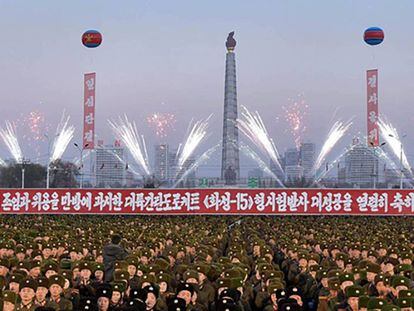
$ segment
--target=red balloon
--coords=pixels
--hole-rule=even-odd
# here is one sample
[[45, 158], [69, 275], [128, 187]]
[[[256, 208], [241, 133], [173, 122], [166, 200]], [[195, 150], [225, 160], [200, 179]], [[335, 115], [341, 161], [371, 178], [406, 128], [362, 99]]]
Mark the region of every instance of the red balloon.
[[87, 30], [82, 36], [82, 42], [85, 47], [90, 48], [95, 48], [99, 46], [102, 42], [102, 37], [101, 33], [95, 30]]

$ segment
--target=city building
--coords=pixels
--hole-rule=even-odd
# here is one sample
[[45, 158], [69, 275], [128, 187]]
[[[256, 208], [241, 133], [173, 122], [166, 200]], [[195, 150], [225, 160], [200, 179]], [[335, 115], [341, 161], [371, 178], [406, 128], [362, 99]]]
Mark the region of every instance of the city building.
[[346, 183], [354, 187], [372, 187], [378, 183], [379, 177], [379, 162], [377, 157], [375, 154], [375, 148], [369, 147], [364, 143], [360, 142], [359, 138], [354, 138], [353, 143], [350, 149], [345, 156], [345, 175]]
[[163, 183], [167, 181], [170, 175], [169, 174], [169, 148], [168, 144], [158, 144], [160, 145], [155, 145], [155, 148], [154, 175], [158, 183]]
[[234, 51], [236, 44], [236, 40], [233, 38], [234, 32], [231, 32], [228, 36], [226, 43], [226, 47], [227, 51], [226, 56], [225, 83], [223, 126], [222, 155], [221, 174], [221, 178], [226, 185], [235, 185], [240, 177], [239, 154], [239, 145], [237, 121], [238, 113], [237, 97], [236, 66], [235, 55]]
[[263, 178], [263, 170], [259, 168], [255, 168], [248, 171], [248, 178]]
[[303, 175], [306, 180], [313, 180], [314, 176], [314, 172], [313, 168], [315, 163], [315, 145], [314, 143], [306, 142], [308, 143], [303, 143], [301, 144], [299, 153], [300, 155], [300, 164], [303, 168]]
[[285, 151], [285, 157], [284, 155], [285, 163], [285, 167], [290, 166], [296, 166], [300, 164], [300, 155], [299, 151], [295, 148], [290, 148]]
[[95, 148], [95, 165], [94, 169], [96, 186], [104, 188], [111, 187], [124, 187], [125, 183], [126, 171], [127, 171], [125, 157], [125, 149], [118, 144], [112, 145], [98, 145], [98, 148]]
[[299, 165], [290, 165], [285, 167], [285, 182], [292, 183], [290, 182], [295, 182], [301, 180], [303, 177], [303, 167], [302, 167]]

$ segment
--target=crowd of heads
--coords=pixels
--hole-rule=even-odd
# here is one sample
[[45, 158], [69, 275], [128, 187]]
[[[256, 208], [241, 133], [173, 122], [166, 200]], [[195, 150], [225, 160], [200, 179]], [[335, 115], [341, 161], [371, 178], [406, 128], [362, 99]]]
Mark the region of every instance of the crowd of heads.
[[[202, 311], [241, 310], [414, 310], [413, 271], [414, 219], [401, 217], [223, 217], [205, 216], [179, 217], [65, 216], [34, 216], [3, 216], [0, 226], [0, 281], [2, 310], [198, 310]], [[122, 256], [112, 261], [108, 258], [119, 256], [109, 253], [114, 249], [123, 251]]]

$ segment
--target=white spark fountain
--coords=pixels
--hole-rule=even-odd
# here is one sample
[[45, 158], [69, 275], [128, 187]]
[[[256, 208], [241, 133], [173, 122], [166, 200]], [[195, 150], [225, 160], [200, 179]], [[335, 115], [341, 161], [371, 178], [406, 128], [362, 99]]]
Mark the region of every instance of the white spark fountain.
[[123, 120], [121, 117], [118, 122], [115, 122], [108, 120], [108, 122], [117, 137], [122, 140], [127, 148], [142, 171], [144, 175], [148, 176], [151, 175], [151, 169], [149, 163], [144, 137], [139, 135], [136, 126], [135, 122], [130, 122], [125, 115]]
[[388, 122], [383, 119], [379, 119], [378, 125], [379, 125], [380, 132], [383, 138], [391, 149], [396, 157], [401, 160], [402, 166], [406, 169], [411, 173], [411, 167], [409, 163], [406, 155], [400, 138], [397, 131], [392, 124]]
[[196, 169], [203, 163], [210, 159], [211, 155], [221, 146], [221, 144], [217, 144], [206, 151], [185, 171], [175, 183], [174, 182], [173, 188], [176, 188], [180, 183], [182, 181], [186, 178], [186, 176]]
[[278, 182], [280, 186], [285, 187], [283, 183], [278, 177], [269, 167], [250, 147], [242, 143], [240, 145], [240, 150], [247, 156], [253, 160], [258, 164], [259, 168], [263, 170], [264, 172], [268, 174]]
[[279, 160], [280, 157], [275, 144], [272, 138], [270, 138], [267, 130], [258, 112], [250, 113], [248, 109], [244, 106], [242, 106], [242, 110], [241, 119], [238, 119], [237, 122], [239, 128], [244, 135], [249, 138], [251, 142], [255, 145], [275, 163], [282, 172], [283, 170]]
[[18, 141], [14, 126], [8, 121], [6, 121], [6, 125], [5, 128], [0, 129], [0, 135], [8, 149], [10, 153], [16, 162], [19, 163], [23, 160], [23, 154]]
[[198, 121], [194, 123], [191, 121], [188, 129], [186, 138], [183, 144], [180, 144], [176, 155], [177, 163], [177, 173], [180, 173], [188, 159], [192, 156], [194, 152], [201, 143], [207, 138], [208, 128], [208, 124], [211, 114], [207, 119]]
[[327, 156], [335, 146], [340, 139], [342, 138], [352, 125], [352, 121], [349, 121], [345, 123], [341, 121], [336, 121], [333, 126], [332, 126], [319, 154], [314, 166], [314, 171], [317, 172], [317, 171], [325, 160]]
[[60, 122], [57, 128], [54, 142], [53, 143], [51, 155], [49, 160], [51, 164], [52, 163], [57, 160], [61, 158], [71, 140], [73, 139], [75, 129], [73, 125], [68, 125], [70, 119], [69, 115], [67, 118], [64, 113]]

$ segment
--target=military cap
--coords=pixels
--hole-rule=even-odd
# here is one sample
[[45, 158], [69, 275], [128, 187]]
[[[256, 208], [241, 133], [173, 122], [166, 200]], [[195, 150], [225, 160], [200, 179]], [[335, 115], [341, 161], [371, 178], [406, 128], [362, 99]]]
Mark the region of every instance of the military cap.
[[72, 280], [71, 279], [73, 275], [73, 272], [70, 270], [61, 270], [60, 273], [62, 276], [63, 277], [68, 280]]
[[337, 269], [333, 270], [330, 270], [327, 275], [329, 279], [330, 278], [337, 278], [341, 275], [341, 271], [340, 270], [336, 270]]
[[91, 262], [87, 261], [81, 261], [78, 266], [80, 271], [84, 270], [88, 270], [92, 272], [93, 271], [93, 267]]
[[210, 268], [209, 265], [205, 264], [200, 264], [196, 265], [196, 268], [197, 272], [201, 273], [207, 276], [209, 272]]
[[65, 283], [65, 278], [63, 276], [59, 275], [53, 275], [48, 278], [49, 283], [49, 287], [51, 287], [53, 285], [59, 285], [63, 290]]
[[379, 274], [377, 274], [374, 279], [374, 281], [375, 285], [379, 283], [380, 282], [385, 282], [385, 275], [381, 273]]
[[377, 264], [370, 262], [368, 262], [366, 266], [366, 271], [369, 272], [377, 274], [381, 272], [381, 266]]
[[187, 283], [180, 283], [177, 285], [176, 292], [178, 294], [182, 291], [188, 291], [193, 295], [195, 291], [193, 284]]
[[112, 288], [110, 284], [104, 284], [100, 286], [99, 286], [96, 291], [96, 296], [97, 298], [104, 297], [109, 299], [109, 301], [112, 297]]
[[147, 293], [147, 294], [150, 293], [154, 294], [154, 295], [157, 299], [159, 296], [159, 287], [156, 285], [150, 284], [152, 285], [148, 285], [143, 288]]
[[302, 298], [303, 293], [301, 289], [299, 288], [301, 287], [294, 286], [290, 286], [287, 290], [287, 296], [289, 297], [294, 295], [301, 296]]
[[232, 284], [230, 278], [221, 278], [217, 280], [217, 288], [230, 288]]
[[40, 250], [36, 249], [34, 249], [31, 254], [31, 257], [34, 258], [39, 257], [37, 256], [42, 256], [42, 252]]
[[335, 257], [335, 260], [341, 260], [345, 262], [348, 258], [348, 255], [344, 253], [337, 253]]
[[40, 277], [36, 280], [37, 282], [37, 287], [40, 287], [49, 288], [49, 280], [45, 277]]
[[353, 283], [354, 279], [354, 275], [351, 273], [343, 273], [339, 276], [339, 280], [341, 284], [347, 281], [352, 281]]
[[114, 272], [114, 280], [124, 280], [128, 281], [129, 279], [129, 275], [128, 271], [124, 270], [117, 270], [115, 271]]
[[393, 278], [392, 276], [391, 285], [394, 289], [395, 288], [399, 286], [406, 286], [408, 289], [410, 285], [410, 280], [407, 278], [403, 276], [394, 276]]
[[234, 288], [244, 287], [243, 286], [243, 280], [240, 278], [231, 278], [231, 286], [229, 287]]
[[16, 254], [23, 253], [25, 254], [26, 252], [26, 250], [24, 246], [23, 245], [20, 245], [16, 246], [15, 252]]
[[279, 308], [282, 311], [301, 311], [303, 310], [301, 306], [295, 301], [290, 301], [292, 302], [281, 303]]
[[141, 279], [142, 279], [142, 282], [155, 283], [156, 283], [156, 276], [152, 274], [144, 274]]
[[113, 292], [117, 292], [124, 293], [126, 289], [126, 283], [124, 282], [113, 282], [112, 284], [111, 282], [112, 290]]
[[324, 278], [329, 278], [328, 275], [328, 271], [324, 270], [319, 270], [317, 273], [316, 277], [319, 281], [323, 279]]
[[94, 272], [99, 271], [105, 271], [104, 266], [104, 265], [100, 263], [96, 263], [94, 266]]
[[403, 308], [411, 308], [412, 298], [397, 298], [395, 302], [398, 307]]
[[315, 264], [317, 265], [313, 265], [309, 266], [309, 271], [312, 272], [318, 272], [320, 269], [319, 265]]
[[340, 287], [340, 283], [338, 278], [330, 278], [328, 281], [328, 286], [330, 290], [338, 290]]
[[30, 263], [29, 261], [30, 265], [29, 270], [36, 268], [37, 268], [41, 267], [41, 261], [39, 260], [30, 260]]
[[346, 289], [346, 297], [348, 298], [355, 297], [359, 297], [363, 295], [364, 293], [364, 291], [362, 287], [358, 286], [348, 286]]
[[36, 291], [37, 287], [37, 283], [34, 279], [28, 278], [23, 280], [20, 283], [20, 288], [19, 286], [20, 291], [24, 288], [30, 288]]
[[114, 264], [114, 269], [117, 270], [127, 270], [128, 264], [126, 261], [116, 261]]
[[52, 261], [50, 261], [46, 263], [45, 264], [42, 268], [42, 271], [45, 273], [50, 270], [57, 272], [59, 272], [59, 268], [57, 263]]
[[10, 267], [10, 261], [6, 258], [1, 258], [0, 261], [0, 266], [1, 266], [5, 267], [9, 269]]
[[414, 298], [414, 291], [410, 290], [400, 290], [398, 294], [398, 298]]
[[276, 278], [283, 279], [283, 272], [279, 271], [270, 270], [262, 272], [261, 276], [263, 279], [265, 281], [271, 278]]
[[22, 274], [18, 273], [14, 273], [10, 275], [9, 283], [19, 283], [20, 285], [21, 280], [22, 282], [25, 277]]
[[382, 311], [400, 311], [401, 309], [401, 308], [395, 305], [390, 304], [388, 305], [387, 305], [380, 310]]
[[309, 261], [312, 260], [318, 263], [320, 262], [320, 258], [319, 254], [313, 253], [309, 253], [307, 257], [308, 262]]
[[183, 299], [178, 297], [174, 297], [172, 298], [167, 300], [168, 311], [185, 311], [186, 309], [186, 301]]
[[186, 280], [193, 278], [197, 280], [198, 280], [198, 272], [197, 272], [193, 270], [189, 270], [187, 271], [186, 271], [183, 277], [184, 277], [184, 281], [188, 281]]
[[371, 297], [368, 302], [367, 307], [368, 310], [373, 309], [380, 309], [380, 310], [387, 305], [387, 301], [385, 299], [375, 298]]
[[[276, 293], [276, 292], [281, 290], [283, 291], [283, 295], [285, 296], [287, 295], [287, 291], [284, 289], [284, 285], [280, 282], [275, 282], [271, 284], [270, 284], [267, 289], [269, 294], [271, 294]], [[279, 294], [280, 295], [281, 295], [280, 291]]]
[[160, 274], [156, 276], [157, 280], [157, 283], [166, 282], [167, 284], [171, 284], [170, 283], [172, 279], [172, 278], [169, 274], [165, 273], [161, 274]]
[[399, 263], [398, 259], [390, 257], [388, 257], [384, 260], [384, 264], [392, 264], [393, 266], [397, 266]]
[[407, 259], [408, 259], [412, 260], [413, 256], [412, 254], [408, 252], [405, 252], [401, 254], [400, 257], [402, 260]]
[[137, 257], [129, 255], [126, 259], [127, 264], [128, 262], [128, 266], [132, 265], [133, 266], [137, 267], [139, 264], [139, 259]]
[[359, 306], [360, 310], [362, 308], [367, 308], [368, 303], [371, 297], [364, 295], [362, 296], [360, 296], [359, 299], [358, 304], [359, 302]]
[[9, 290], [5, 290], [4, 292], [3, 290], [2, 297], [3, 301], [5, 301], [9, 302], [13, 304], [16, 304], [18, 296], [15, 292]]
[[400, 273], [398, 274], [408, 271], [410, 272], [413, 271], [413, 267], [409, 264], [401, 264], [396, 267], [393, 269], [397, 272], [395, 273]]

